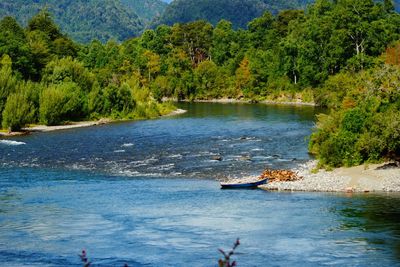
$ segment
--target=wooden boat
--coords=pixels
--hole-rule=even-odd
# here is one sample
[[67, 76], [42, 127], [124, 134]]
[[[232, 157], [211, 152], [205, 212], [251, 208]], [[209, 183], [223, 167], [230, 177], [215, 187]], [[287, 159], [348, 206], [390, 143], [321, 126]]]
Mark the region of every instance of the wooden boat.
[[268, 178], [263, 178], [265, 179], [254, 181], [231, 181], [222, 183], [222, 182], [220, 183], [221, 187], [221, 189], [246, 189], [257, 188], [259, 185], [266, 184], [268, 180]]

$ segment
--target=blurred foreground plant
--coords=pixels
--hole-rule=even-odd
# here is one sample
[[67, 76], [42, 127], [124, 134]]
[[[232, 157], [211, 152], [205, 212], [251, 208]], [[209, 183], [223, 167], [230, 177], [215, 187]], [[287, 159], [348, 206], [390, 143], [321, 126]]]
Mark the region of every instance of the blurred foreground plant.
[[[235, 253], [236, 248], [240, 245], [240, 242], [239, 237], [234, 244], [232, 249], [227, 253], [222, 249], [218, 249], [218, 250], [224, 257], [224, 259], [219, 259], [218, 264], [219, 267], [232, 267], [237, 266], [237, 262], [235, 261], [234, 260], [231, 264], [231, 255], [232, 257]], [[87, 254], [85, 250], [82, 250], [81, 254], [79, 254], [82, 264], [83, 267], [88, 267], [92, 264], [91, 263], [88, 259]], [[127, 263], [126, 265], [125, 263], [124, 267], [128, 267]]]
[[234, 244], [232, 249], [227, 254], [223, 249], [219, 249], [219, 251], [224, 257], [224, 259], [221, 259], [218, 261], [219, 267], [232, 267], [237, 266], [236, 260], [231, 263], [231, 259], [230, 259], [235, 253], [236, 248], [240, 245], [240, 242], [239, 237]]
[[81, 254], [79, 254], [79, 256], [83, 265], [83, 267], [89, 267], [91, 264], [91, 262], [89, 261], [85, 250], [82, 250]]

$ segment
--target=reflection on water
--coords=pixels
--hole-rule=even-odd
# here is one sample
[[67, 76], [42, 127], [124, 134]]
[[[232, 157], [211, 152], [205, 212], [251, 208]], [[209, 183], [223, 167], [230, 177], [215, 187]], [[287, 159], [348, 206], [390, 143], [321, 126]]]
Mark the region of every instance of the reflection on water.
[[342, 230], [349, 230], [356, 229], [368, 233], [367, 237], [362, 238], [362, 240], [378, 247], [392, 247], [396, 256], [400, 261], [400, 194], [394, 193], [390, 194], [382, 194], [360, 195], [351, 196], [350, 198], [343, 201], [337, 211], [341, 215], [344, 217], [342, 225]]

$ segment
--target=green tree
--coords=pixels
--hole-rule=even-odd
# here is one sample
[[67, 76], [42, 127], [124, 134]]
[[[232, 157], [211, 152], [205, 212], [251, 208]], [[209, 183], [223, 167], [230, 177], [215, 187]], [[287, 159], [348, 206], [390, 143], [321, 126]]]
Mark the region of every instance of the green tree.
[[118, 86], [111, 84], [104, 89], [104, 109], [106, 113], [116, 118], [123, 117], [132, 112], [135, 106], [135, 102], [132, 95], [131, 89], [128, 84], [124, 84], [118, 87]]
[[212, 59], [217, 65], [221, 66], [232, 57], [231, 50], [231, 45], [234, 40], [234, 36], [235, 32], [233, 31], [231, 22], [225, 20], [221, 20], [216, 26], [213, 31], [212, 41], [211, 54]]
[[11, 67], [11, 58], [4, 54], [1, 60], [0, 73], [0, 119], [2, 119], [2, 113], [4, 109], [8, 97], [11, 93], [15, 92], [17, 84], [17, 78], [13, 75]]
[[32, 78], [37, 81], [40, 80], [41, 76], [42, 69], [46, 66], [48, 62], [50, 62], [53, 56], [51, 50], [51, 46], [49, 38], [46, 34], [38, 30], [28, 32], [27, 37], [29, 43], [29, 47], [31, 51], [33, 59], [32, 61], [32, 65], [35, 72]]
[[219, 90], [219, 86], [217, 83], [217, 79], [219, 75], [218, 68], [214, 62], [210, 61], [202, 61], [197, 67], [194, 72], [194, 78], [196, 91], [196, 95], [200, 98], [206, 98], [214, 92]]
[[65, 57], [69, 56], [74, 58], [77, 57], [78, 52], [79, 48], [71, 39], [65, 37], [61, 37], [56, 39], [53, 41], [53, 49], [55, 54], [59, 57]]
[[63, 37], [59, 29], [59, 28], [54, 22], [51, 15], [46, 9], [42, 10], [29, 21], [27, 28], [27, 30], [31, 32], [34, 31], [40, 31], [46, 34], [47, 37], [52, 41], [53, 41], [59, 38]]
[[86, 99], [82, 96], [81, 89], [74, 83], [69, 82], [65, 82], [59, 85], [51, 85], [41, 93], [40, 98], [40, 106], [39, 110], [40, 114], [40, 121], [46, 125], [56, 125], [61, 123], [67, 120], [74, 120], [79, 119], [84, 117], [86, 113]]
[[148, 79], [150, 83], [153, 77], [157, 75], [160, 72], [161, 68], [160, 56], [159, 55], [148, 50], [147, 50], [145, 51], [144, 52], [144, 56], [146, 59], [146, 66], [148, 74]]
[[102, 115], [106, 115], [104, 111], [104, 97], [103, 92], [98, 82], [95, 82], [92, 88], [92, 89], [88, 95], [88, 110], [90, 117], [95, 118], [97, 118]]
[[251, 21], [248, 25], [250, 40], [253, 47], [258, 48], [268, 49], [276, 43], [276, 33], [273, 29], [275, 19], [270, 12], [265, 12], [262, 16]]
[[3, 128], [7, 129], [11, 132], [14, 131], [18, 131], [34, 119], [35, 110], [32, 104], [24, 94], [20, 93], [12, 93], [8, 98], [2, 115], [2, 124]]
[[213, 29], [212, 25], [203, 20], [199, 20], [185, 24], [177, 24], [172, 27], [171, 38], [172, 44], [178, 47], [183, 49], [189, 57], [193, 66], [195, 66], [201, 62], [210, 58], [210, 49], [212, 37], [212, 33]]
[[93, 74], [84, 67], [82, 63], [77, 60], [70, 57], [66, 57], [61, 59], [56, 59], [48, 63], [42, 73], [43, 76], [42, 81], [48, 84], [61, 84], [64, 82], [73, 82], [77, 84], [82, 89], [86, 92], [89, 92], [92, 88], [95, 79]]
[[1, 56], [6, 54], [11, 57], [13, 64], [13, 69], [17, 71], [22, 74], [25, 78], [29, 78], [34, 72], [31, 61], [32, 61], [32, 57], [31, 53], [26, 37], [24, 30], [21, 28], [14, 18], [8, 17], [4, 17], [0, 22], [0, 56]]
[[250, 67], [250, 63], [247, 57], [245, 57], [240, 64], [240, 65], [236, 72], [236, 87], [238, 91], [238, 92], [243, 93], [241, 92], [248, 90], [251, 85], [252, 77]]

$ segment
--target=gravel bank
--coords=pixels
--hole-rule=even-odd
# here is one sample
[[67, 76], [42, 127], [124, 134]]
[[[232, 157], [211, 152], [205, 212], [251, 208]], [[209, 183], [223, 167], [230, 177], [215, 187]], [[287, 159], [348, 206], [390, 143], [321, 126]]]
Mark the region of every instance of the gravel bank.
[[188, 102], [209, 103], [220, 103], [224, 104], [237, 103], [241, 103], [250, 104], [259, 103], [269, 105], [279, 105], [300, 106], [317, 106], [315, 103], [311, 102], [301, 102], [300, 100], [292, 101], [275, 101], [269, 100], [255, 101], [246, 99], [246, 100], [241, 99], [221, 98], [219, 99], [215, 99], [203, 100], [199, 99], [193, 100], [180, 100], [183, 102]]
[[377, 164], [365, 165], [348, 168], [339, 168], [332, 171], [319, 170], [316, 174], [311, 171], [316, 168], [317, 162], [315, 161], [311, 161], [301, 165], [295, 170], [303, 179], [291, 182], [273, 182], [259, 187], [266, 190], [291, 191], [314, 191], [337, 192], [400, 192], [400, 167], [394, 167], [382, 168], [382, 166], [387, 166], [387, 163], [383, 164]]
[[187, 111], [188, 110], [181, 109], [177, 109], [168, 114], [164, 115], [163, 116], [163, 117], [174, 116], [186, 113]]

